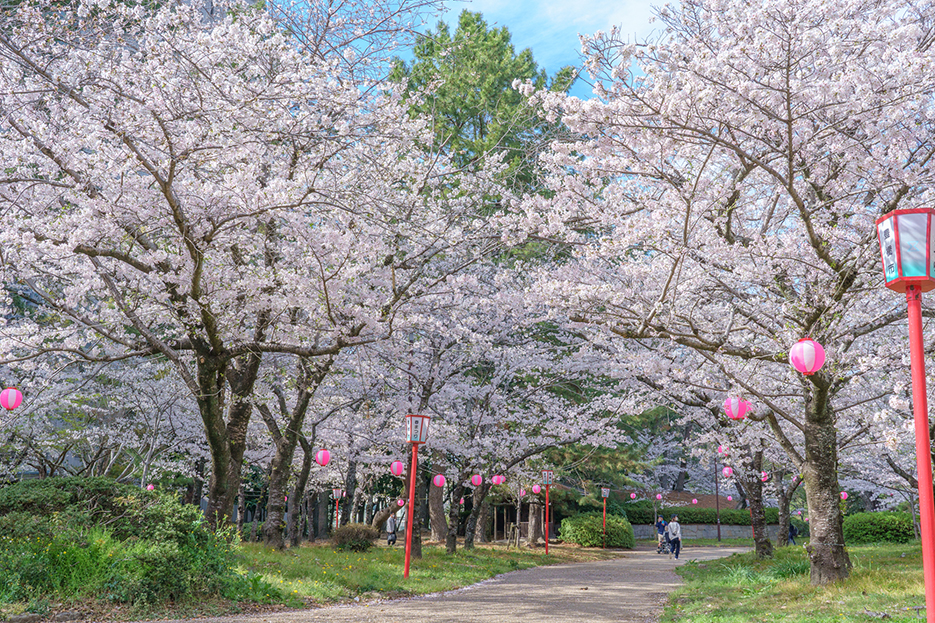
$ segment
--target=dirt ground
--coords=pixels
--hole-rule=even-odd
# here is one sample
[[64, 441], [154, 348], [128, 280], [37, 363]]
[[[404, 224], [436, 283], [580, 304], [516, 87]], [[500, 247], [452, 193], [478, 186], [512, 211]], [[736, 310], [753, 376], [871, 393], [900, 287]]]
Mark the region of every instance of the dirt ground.
[[413, 598], [387, 601], [375, 601], [305, 610], [232, 617], [198, 619], [197, 623], [497, 623], [548, 620], [600, 623], [654, 623], [658, 620], [668, 593], [680, 584], [681, 580], [673, 571], [674, 567], [692, 560], [705, 561], [728, 556], [747, 548], [686, 547], [678, 561], [656, 553], [654, 548], [643, 545], [612, 560], [539, 567], [508, 573], [463, 589]]

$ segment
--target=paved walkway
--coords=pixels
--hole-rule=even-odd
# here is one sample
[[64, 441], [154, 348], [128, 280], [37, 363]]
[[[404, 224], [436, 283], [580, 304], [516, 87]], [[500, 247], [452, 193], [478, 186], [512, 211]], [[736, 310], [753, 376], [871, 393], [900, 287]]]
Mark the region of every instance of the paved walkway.
[[198, 620], [202, 623], [497, 623], [549, 620], [588, 623], [651, 623], [657, 621], [668, 593], [682, 582], [672, 568], [691, 560], [705, 561], [728, 556], [745, 548], [688, 547], [684, 549], [679, 561], [655, 553], [655, 549], [639, 549], [623, 553], [620, 558], [606, 561], [546, 566], [507, 573], [464, 589], [407, 599], [260, 615]]

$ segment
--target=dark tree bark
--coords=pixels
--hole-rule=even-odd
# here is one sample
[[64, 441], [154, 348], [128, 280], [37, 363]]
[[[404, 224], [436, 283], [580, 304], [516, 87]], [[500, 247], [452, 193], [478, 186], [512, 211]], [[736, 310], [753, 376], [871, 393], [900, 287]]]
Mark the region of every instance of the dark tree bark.
[[464, 549], [473, 549], [477, 529], [482, 507], [491, 486], [489, 482], [485, 481], [478, 487], [474, 488], [473, 503], [473, 508], [468, 518], [465, 532]]
[[295, 547], [299, 546], [302, 535], [299, 527], [301, 518], [306, 515], [305, 490], [309, 477], [313, 455], [312, 446], [315, 440], [314, 426], [311, 442], [303, 435], [299, 435], [298, 439], [303, 451], [302, 465], [293, 488], [290, 500], [294, 500], [291, 506], [292, 511], [289, 515], [288, 524], [288, 531], [290, 546]]
[[793, 495], [802, 481], [794, 473], [788, 487], [785, 484], [785, 476], [789, 473], [780, 471], [774, 473], [774, 481], [776, 486], [779, 515], [779, 523], [776, 546], [783, 547], [789, 545], [788, 535], [791, 522], [791, 515], [790, 508]]
[[448, 525], [445, 518], [444, 507], [444, 487], [437, 487], [430, 484], [428, 497], [431, 532], [431, 541], [440, 542], [447, 539]]
[[532, 547], [536, 547], [540, 539], [544, 539], [543, 524], [543, 519], [542, 515], [543, 509], [542, 505], [537, 501], [529, 503], [529, 510], [527, 534], [527, 546]]
[[330, 534], [330, 521], [331, 517], [330, 508], [330, 491], [323, 491], [318, 494], [317, 513], [318, 524], [316, 534], [317, 538], [327, 538]]
[[747, 454], [743, 455], [740, 461], [741, 469], [734, 473], [738, 483], [744, 490], [750, 512], [756, 557], [761, 559], [773, 557], [773, 547], [768, 534], [762, 497], [763, 491], [763, 482], [760, 477], [763, 461], [763, 450], [748, 450]]
[[460, 500], [464, 495], [466, 488], [463, 483], [467, 477], [467, 473], [462, 473], [458, 479], [458, 483], [451, 492], [446, 535], [446, 554], [455, 554], [457, 546], [457, 536], [461, 509]]

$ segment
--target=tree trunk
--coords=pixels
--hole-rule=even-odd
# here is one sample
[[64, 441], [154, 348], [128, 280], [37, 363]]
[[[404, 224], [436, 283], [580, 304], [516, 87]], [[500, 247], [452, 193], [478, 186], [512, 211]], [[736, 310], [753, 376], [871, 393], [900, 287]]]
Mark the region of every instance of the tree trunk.
[[805, 458], [803, 473], [810, 522], [809, 531], [809, 543], [806, 548], [811, 564], [810, 582], [814, 585], [822, 585], [844, 579], [849, 575], [851, 562], [844, 546], [843, 527], [843, 518], [840, 507], [840, 488], [837, 477], [837, 432], [829, 400], [827, 387], [815, 384], [806, 401]]
[[431, 532], [431, 540], [437, 542], [445, 541], [448, 530], [448, 525], [445, 519], [444, 506], [444, 488], [431, 485], [429, 489], [429, 497], [428, 495]]
[[473, 504], [472, 510], [468, 518], [465, 532], [464, 549], [472, 549], [474, 546], [475, 536], [483, 504], [490, 487], [490, 483], [485, 481], [478, 487], [474, 489]]
[[353, 514], [355, 510], [355, 499], [357, 491], [357, 462], [349, 459], [347, 476], [345, 480], [345, 502], [339, 509], [339, 513], [340, 525], [345, 525], [353, 520]]
[[463, 474], [459, 476], [458, 484], [454, 488], [451, 494], [448, 518], [448, 524], [445, 541], [447, 554], [455, 554], [457, 545], [457, 535], [461, 510], [460, 500], [463, 496], [465, 492], [464, 480], [467, 476]]
[[744, 490], [750, 513], [752, 530], [755, 546], [755, 554], [758, 559], [770, 558], [773, 554], [773, 547], [768, 534], [765, 517], [765, 509], [763, 505], [763, 483], [761, 476], [763, 461], [763, 450], [757, 450], [742, 456], [740, 474], [736, 474], [737, 481]]
[[302, 536], [299, 529], [300, 522], [305, 506], [305, 490], [310, 472], [312, 460], [312, 448], [311, 443], [305, 437], [300, 435], [298, 439], [303, 451], [302, 465], [292, 491], [292, 511], [289, 515], [288, 526], [288, 531], [290, 546], [297, 547], [300, 543]]
[[529, 508], [527, 534], [527, 547], [533, 547], [537, 546], [539, 540], [544, 538], [542, 516], [542, 505], [537, 502], [529, 502]]
[[317, 510], [318, 518], [318, 527], [316, 533], [317, 537], [322, 539], [327, 538], [330, 534], [330, 521], [331, 517], [330, 508], [330, 492], [326, 490], [319, 493], [318, 498]]
[[246, 512], [245, 488], [243, 483], [241, 482], [238, 495], [237, 516], [237, 533], [242, 539]]
[[[491, 506], [488, 500], [485, 499], [481, 506], [480, 512], [478, 516], [476, 535], [477, 542], [482, 543], [489, 543], [488, 534], [491, 522]], [[493, 515], [495, 518], [495, 509]]]
[[789, 540], [788, 536], [791, 522], [791, 515], [790, 508], [793, 495], [801, 482], [794, 473], [788, 488], [784, 485], [784, 477], [787, 472], [776, 472], [775, 477], [779, 515], [779, 522], [776, 546], [783, 547], [789, 545]]

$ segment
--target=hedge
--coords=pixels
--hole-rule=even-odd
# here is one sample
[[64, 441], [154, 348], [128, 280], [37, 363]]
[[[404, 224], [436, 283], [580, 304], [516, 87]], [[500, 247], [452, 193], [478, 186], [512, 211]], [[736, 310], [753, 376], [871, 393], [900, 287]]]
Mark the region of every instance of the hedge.
[[[678, 515], [680, 524], [717, 524], [717, 509], [689, 506], [687, 507], [664, 507], [656, 513], [661, 516], [668, 522], [672, 515]], [[746, 509], [720, 509], [720, 521], [722, 525], [751, 525], [750, 512]], [[656, 520], [652, 507], [636, 506], [626, 508], [627, 518], [631, 524], [654, 524]], [[778, 508], [765, 508], [766, 524], [778, 524]]]
[[609, 547], [620, 547], [630, 549], [634, 548], [635, 540], [633, 530], [627, 519], [619, 515], [608, 514], [606, 518], [606, 543], [603, 532], [603, 513], [592, 512], [577, 515], [563, 519], [560, 526], [560, 536], [563, 541], [577, 544], [583, 547], [600, 547], [605, 544]]
[[843, 531], [846, 544], [899, 543], [907, 543], [913, 540], [915, 536], [912, 517], [908, 513], [896, 512], [867, 512], [845, 516], [843, 524]]

